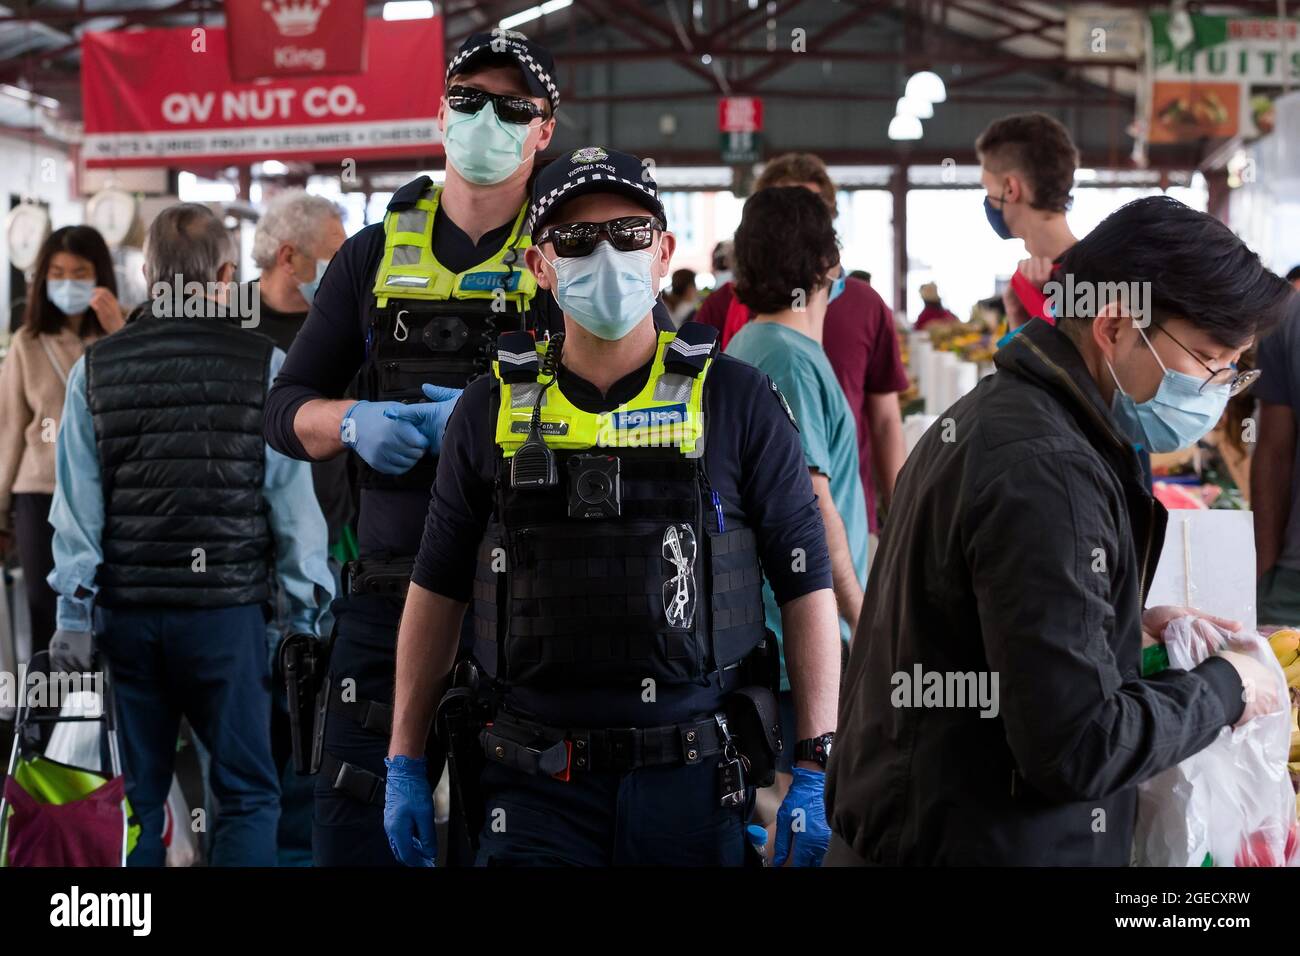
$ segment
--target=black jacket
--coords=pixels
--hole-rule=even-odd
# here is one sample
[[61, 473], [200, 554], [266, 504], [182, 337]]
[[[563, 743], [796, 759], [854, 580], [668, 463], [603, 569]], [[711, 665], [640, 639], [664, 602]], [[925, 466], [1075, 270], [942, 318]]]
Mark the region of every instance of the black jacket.
[[[834, 837], [827, 863], [926, 864], [1129, 865], [1138, 783], [1203, 748], [1242, 712], [1241, 684], [1231, 664], [1213, 658], [1191, 672], [1169, 671], [1149, 680], [1139, 677], [1142, 609], [1163, 541], [1166, 513], [1147, 491], [1134, 448], [1119, 434], [1075, 346], [1061, 333], [1037, 319], [996, 355], [997, 371], [940, 417], [911, 454], [899, 476], [894, 507], [875, 560], [846, 676], [825, 800]], [[925, 672], [966, 673], [997, 679], [997, 715], [981, 718], [979, 706], [916, 706], [906, 682]]]
[[[97, 574], [101, 603], [109, 607], [146, 606], [204, 608], [259, 604], [268, 601], [273, 545], [263, 489], [266, 448], [262, 438], [262, 414], [273, 343], [269, 338], [220, 319], [158, 318], [142, 314], [122, 330], [93, 344], [86, 352], [87, 400], [92, 414], [101, 465], [105, 506], [103, 561]], [[204, 573], [195, 573], [195, 548], [203, 548]]]

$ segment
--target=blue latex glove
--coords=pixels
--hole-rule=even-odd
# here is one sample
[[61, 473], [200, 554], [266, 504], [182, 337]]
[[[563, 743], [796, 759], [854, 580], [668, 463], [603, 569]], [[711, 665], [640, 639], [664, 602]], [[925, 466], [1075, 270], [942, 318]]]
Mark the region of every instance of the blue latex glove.
[[395, 418], [391, 413], [403, 407], [402, 403], [393, 401], [381, 402], [360, 401], [353, 405], [344, 416], [340, 426], [340, 439], [345, 446], [353, 449], [373, 468], [383, 474], [397, 475], [406, 472], [418, 462], [428, 448], [428, 441], [418, 428], [406, 421]]
[[429, 867], [435, 866], [437, 849], [432, 790], [427, 780], [427, 759], [399, 756], [384, 759], [387, 769], [384, 812], [384, 826], [393, 854], [403, 865]]
[[437, 386], [425, 383], [421, 388], [429, 403], [397, 404], [397, 408], [385, 410], [385, 416], [391, 419], [408, 422], [416, 427], [427, 441], [429, 453], [435, 455], [439, 453], [447, 422], [462, 393], [461, 389]]
[[793, 782], [778, 812], [776, 830], [776, 850], [773, 866], [789, 865], [815, 867], [819, 866], [828, 848], [831, 834], [825, 818], [824, 787], [825, 773], [797, 767], [793, 769]]

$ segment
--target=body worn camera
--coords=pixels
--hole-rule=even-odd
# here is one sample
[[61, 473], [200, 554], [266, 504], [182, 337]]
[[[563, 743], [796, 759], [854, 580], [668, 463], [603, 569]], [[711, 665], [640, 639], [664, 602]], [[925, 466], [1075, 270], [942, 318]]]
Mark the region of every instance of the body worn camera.
[[459, 352], [468, 342], [471, 332], [470, 327], [464, 319], [456, 315], [435, 315], [424, 328], [420, 338], [430, 351], [442, 353], [447, 352]]
[[583, 454], [571, 457], [568, 461], [569, 484], [568, 495], [568, 512], [570, 518], [587, 519], [618, 518], [621, 513], [621, 492], [620, 461], [616, 456]]

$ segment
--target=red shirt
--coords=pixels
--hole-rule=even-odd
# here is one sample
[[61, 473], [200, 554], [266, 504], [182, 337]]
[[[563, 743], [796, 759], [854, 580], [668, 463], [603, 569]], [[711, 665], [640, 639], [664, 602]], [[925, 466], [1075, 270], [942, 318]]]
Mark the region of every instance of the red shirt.
[[[869, 526], [874, 533], [878, 527], [875, 509], [875, 494], [869, 423], [865, 411], [867, 395], [905, 391], [909, 383], [901, 358], [892, 313], [872, 286], [857, 278], [848, 278], [844, 292], [828, 307], [823, 332], [823, 347], [856, 419], [859, 452], [860, 474], [865, 493]], [[728, 282], [708, 295], [693, 318], [723, 331], [735, 295], [732, 284]]]
[[940, 304], [933, 304], [927, 303], [918, 316], [915, 322], [915, 327], [918, 331], [930, 323], [937, 321], [958, 321], [956, 316]]

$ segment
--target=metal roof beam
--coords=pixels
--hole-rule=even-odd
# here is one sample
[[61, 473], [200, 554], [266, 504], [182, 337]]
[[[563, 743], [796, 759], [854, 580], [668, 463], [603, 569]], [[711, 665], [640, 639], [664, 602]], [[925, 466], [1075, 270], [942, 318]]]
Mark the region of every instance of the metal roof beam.
[[[839, 36], [845, 28], [862, 22], [887, 7], [892, 6], [892, 0], [879, 0], [869, 3], [852, 0], [853, 10], [839, 17], [819, 30], [813, 37], [809, 38], [804, 53], [789, 51], [791, 56], [823, 58], [826, 51], [822, 48], [825, 43]], [[787, 68], [794, 61], [785, 59], [779, 60], [773, 58], [768, 64], [737, 80], [736, 86], [740, 91], [752, 92], [758, 84]], [[776, 51], [764, 51], [765, 55], [772, 56]]]
[[[985, 94], [955, 94], [949, 96], [947, 102], [962, 105], [989, 105], [1022, 104], [1027, 107], [1038, 106], [1056, 108], [1074, 107], [1087, 108], [1132, 109], [1132, 100], [1118, 95], [1092, 98], [1081, 98], [1077, 96], [1036, 96], [1008, 92]], [[672, 91], [650, 90], [646, 91], [624, 91], [568, 97], [565, 102], [575, 105], [600, 103], [675, 102], [709, 99], [716, 95], [711, 91]], [[895, 102], [896, 96], [892, 94], [863, 92], [852, 90], [820, 88], [816, 90], [782, 89], [762, 91], [763, 98], [772, 100], [791, 99], [806, 101], [813, 94], [819, 102]]]
[[1048, 29], [1063, 29], [1064, 23], [1042, 22], [1035, 26], [1025, 26], [1000, 16], [995, 16], [984, 10], [967, 6], [954, 0], [950, 0], [949, 8], [996, 26], [1008, 29], [1006, 33], [988, 37], [980, 37], [981, 41], [992, 43], [999, 46], [1013, 39], [1030, 37], [1063, 46], [1063, 38], [1049, 38], [1041, 35]]
[[[682, 69], [704, 80], [709, 86], [711, 95], [721, 90], [721, 83], [713, 73], [699, 65], [697, 53], [684, 52], [675, 44], [677, 39], [675, 32], [669, 24], [669, 38], [674, 44], [666, 46], [658, 44], [655, 38], [626, 22], [608, 16], [609, 11], [597, 0], [577, 0], [578, 5], [597, 17], [599, 23], [615, 29], [639, 43], [640, 47], [631, 50], [615, 49], [604, 51], [591, 51], [596, 56], [579, 58], [588, 62], [619, 61], [632, 57], [638, 59], [669, 59]], [[552, 51], [557, 63], [573, 63], [579, 60], [570, 54]]]
[[0, 24], [11, 23], [41, 23], [45, 24], [70, 23], [74, 25], [91, 17], [120, 17], [124, 19], [142, 21], [173, 14], [221, 12], [222, 4], [217, 0], [178, 0], [178, 2], [165, 7], [136, 7], [53, 10], [40, 10], [0, 15]]

